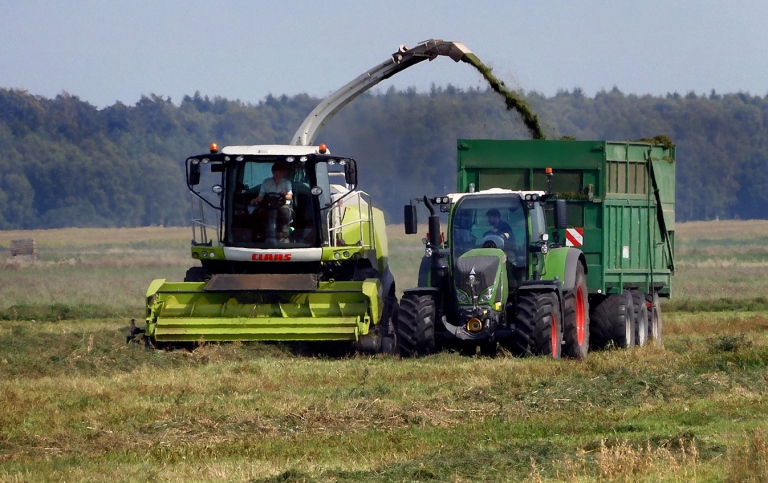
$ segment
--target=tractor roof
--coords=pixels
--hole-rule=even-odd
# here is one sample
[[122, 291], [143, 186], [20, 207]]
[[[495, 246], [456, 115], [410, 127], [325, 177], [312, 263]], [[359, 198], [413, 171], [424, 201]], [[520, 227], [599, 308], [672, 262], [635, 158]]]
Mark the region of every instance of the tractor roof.
[[316, 146], [278, 145], [250, 145], [246, 146], [226, 146], [221, 151], [222, 154], [235, 155], [249, 155], [268, 154], [291, 155], [299, 155], [316, 154], [320, 153], [320, 148]]

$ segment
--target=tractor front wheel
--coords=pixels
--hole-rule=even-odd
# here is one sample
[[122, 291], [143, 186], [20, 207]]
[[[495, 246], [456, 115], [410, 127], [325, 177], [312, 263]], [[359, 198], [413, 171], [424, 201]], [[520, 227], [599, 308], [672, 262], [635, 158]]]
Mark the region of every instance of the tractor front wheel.
[[515, 355], [545, 355], [554, 358], [560, 358], [562, 353], [562, 328], [557, 297], [551, 293], [524, 292], [519, 295], [517, 304], [515, 330], [511, 337], [503, 345]]
[[408, 357], [414, 357], [429, 354], [435, 352], [435, 328], [436, 306], [433, 296], [415, 293], [405, 293], [401, 299], [396, 327], [397, 331], [397, 342], [399, 346], [401, 355]]

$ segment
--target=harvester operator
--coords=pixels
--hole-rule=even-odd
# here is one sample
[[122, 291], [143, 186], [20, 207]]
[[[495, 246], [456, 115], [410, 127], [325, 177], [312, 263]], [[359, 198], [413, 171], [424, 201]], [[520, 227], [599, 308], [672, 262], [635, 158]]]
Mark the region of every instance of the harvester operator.
[[276, 210], [277, 216], [277, 222], [276, 233], [280, 242], [284, 243], [288, 241], [289, 231], [289, 226], [292, 219], [291, 201], [293, 197], [291, 181], [286, 178], [288, 167], [279, 163], [274, 163], [271, 170], [273, 176], [265, 179], [262, 183], [257, 197], [250, 201], [250, 205], [257, 208], [257, 214], [261, 231], [266, 231], [266, 225], [268, 221], [269, 214], [271, 210]]

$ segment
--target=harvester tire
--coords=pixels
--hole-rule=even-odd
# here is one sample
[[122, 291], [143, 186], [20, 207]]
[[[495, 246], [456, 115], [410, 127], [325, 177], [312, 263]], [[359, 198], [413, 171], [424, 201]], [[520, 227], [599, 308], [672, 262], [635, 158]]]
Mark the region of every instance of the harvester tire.
[[199, 267], [190, 267], [187, 271], [184, 278], [184, 282], [204, 282], [210, 278], [210, 275], [205, 267]]
[[562, 327], [557, 297], [551, 293], [526, 292], [519, 295], [517, 307], [515, 331], [503, 345], [515, 355], [545, 355], [556, 359], [561, 357], [562, 351]]
[[435, 351], [435, 328], [436, 306], [433, 296], [415, 293], [405, 293], [401, 299], [397, 323], [397, 342], [399, 346], [401, 355], [408, 357], [427, 355]]
[[398, 353], [398, 337], [397, 330], [399, 315], [399, 306], [393, 290], [387, 298], [381, 323], [381, 331], [382, 335], [381, 350], [382, 353], [394, 355]]
[[648, 334], [648, 312], [645, 294], [637, 291], [632, 291], [631, 293], [633, 301], [635, 328], [634, 345], [641, 347], [645, 345]]
[[648, 337], [657, 347], [661, 347], [663, 345], [662, 338], [662, 320], [660, 302], [659, 297], [657, 292], [654, 292], [653, 295], [647, 294], [645, 296], [647, 302], [651, 304], [651, 307], [648, 311]]
[[590, 341], [590, 329], [588, 294], [586, 279], [583, 267], [580, 262], [577, 266], [574, 288], [564, 294], [565, 303], [563, 321], [563, 332], [564, 340], [563, 355], [577, 359], [584, 359], [588, 353]]
[[604, 349], [612, 345], [618, 348], [632, 347], [634, 340], [634, 309], [631, 296], [627, 294], [612, 294], [603, 299], [591, 313], [590, 338], [591, 349], [595, 350]]

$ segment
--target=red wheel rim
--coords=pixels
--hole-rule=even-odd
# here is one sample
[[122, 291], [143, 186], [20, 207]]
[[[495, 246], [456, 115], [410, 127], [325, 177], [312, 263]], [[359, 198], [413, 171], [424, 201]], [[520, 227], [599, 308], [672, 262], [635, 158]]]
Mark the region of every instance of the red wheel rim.
[[576, 292], [575, 309], [577, 340], [579, 345], [583, 346], [585, 342], [585, 309], [584, 296], [581, 285], [579, 285]]
[[557, 349], [560, 347], [560, 342], [558, 336], [558, 325], [557, 314], [553, 310], [551, 317], [552, 321], [551, 322], [551, 343], [552, 357], [556, 357], [557, 353]]

